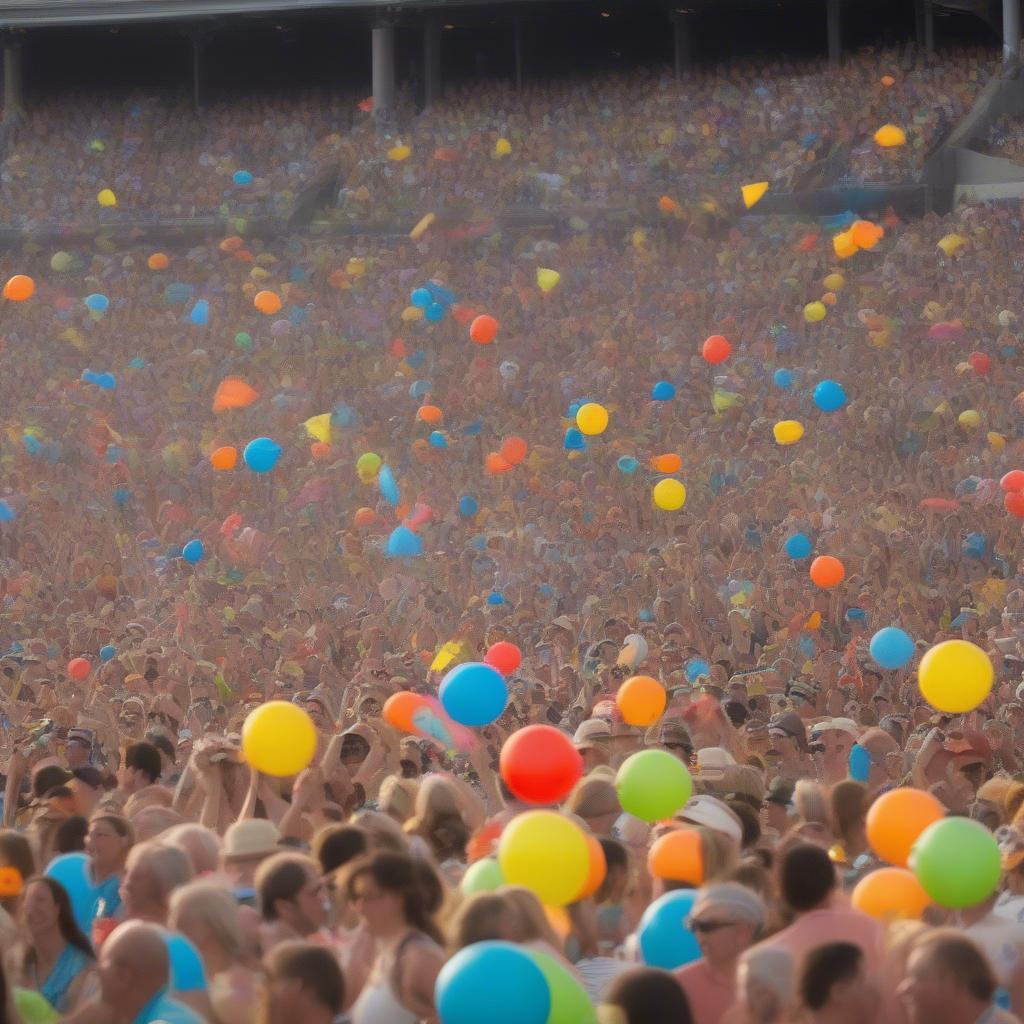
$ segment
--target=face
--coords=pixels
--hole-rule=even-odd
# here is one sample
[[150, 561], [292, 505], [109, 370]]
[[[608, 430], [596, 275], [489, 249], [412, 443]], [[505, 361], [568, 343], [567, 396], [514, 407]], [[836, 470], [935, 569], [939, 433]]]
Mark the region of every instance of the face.
[[402, 908], [401, 897], [395, 893], [388, 892], [380, 888], [370, 875], [362, 874], [353, 884], [351, 902], [360, 918], [372, 934], [390, 929], [396, 921], [401, 921], [404, 916]]
[[303, 935], [312, 934], [322, 927], [326, 921], [329, 908], [326, 889], [321, 879], [311, 871], [309, 871], [304, 885], [284, 909], [280, 916], [297, 931]]
[[951, 995], [951, 986], [946, 976], [930, 963], [925, 951], [914, 951], [908, 959], [906, 975], [896, 990], [903, 1003], [913, 1024], [925, 1024], [936, 1019], [940, 1019]]
[[145, 861], [139, 861], [128, 869], [121, 883], [120, 893], [127, 917], [139, 916], [155, 905], [160, 903], [160, 890], [156, 876]]
[[848, 761], [850, 752], [854, 743], [854, 739], [852, 735], [843, 730], [837, 729], [830, 729], [821, 734], [820, 739], [823, 749], [823, 755], [826, 762], [845, 765]]
[[57, 905], [48, 886], [42, 883], [37, 883], [28, 887], [23, 904], [23, 914], [25, 923], [29, 931], [34, 935], [50, 930], [57, 924], [59, 912]]
[[689, 927], [696, 937], [704, 957], [711, 963], [731, 961], [750, 945], [754, 934], [754, 927], [749, 923], [730, 920], [728, 911], [723, 908], [712, 905], [701, 909], [698, 915], [690, 919]]
[[85, 839], [85, 851], [98, 866], [107, 866], [119, 861], [127, 848], [128, 839], [119, 835], [114, 829], [110, 822], [101, 819], [91, 823]]

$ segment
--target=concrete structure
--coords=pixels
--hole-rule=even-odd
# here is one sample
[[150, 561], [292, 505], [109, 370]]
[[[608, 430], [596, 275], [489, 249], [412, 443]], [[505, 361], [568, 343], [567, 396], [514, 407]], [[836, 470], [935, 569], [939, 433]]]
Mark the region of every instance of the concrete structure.
[[1019, 57], [1021, 38], [1021, 23], [1020, 0], [1002, 0], [1003, 44], [1003, 58], [1005, 62], [1016, 61]]
[[23, 100], [23, 82], [22, 41], [18, 33], [10, 32], [4, 34], [3, 49], [4, 95], [3, 122], [7, 124], [15, 123], [24, 115]]
[[693, 45], [692, 14], [679, 10], [673, 10], [671, 17], [673, 29], [674, 61], [675, 76], [678, 80], [693, 61]]
[[829, 60], [834, 63], [839, 61], [841, 56], [842, 42], [841, 21], [842, 17], [841, 0], [826, 0], [827, 43]]
[[442, 91], [441, 24], [437, 16], [428, 13], [424, 21], [423, 30], [423, 57], [424, 105], [429, 107], [440, 99]]
[[372, 57], [372, 94], [374, 102], [374, 116], [378, 121], [386, 123], [390, 120], [395, 107], [397, 87], [395, 67], [395, 29], [393, 24], [388, 22], [378, 22], [373, 26], [371, 35]]

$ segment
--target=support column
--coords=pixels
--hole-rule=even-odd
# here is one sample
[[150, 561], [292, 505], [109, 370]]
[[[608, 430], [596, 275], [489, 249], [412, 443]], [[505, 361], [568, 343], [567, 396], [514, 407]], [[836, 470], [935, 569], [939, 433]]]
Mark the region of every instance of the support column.
[[841, 0], [827, 0], [826, 6], [827, 16], [827, 28], [828, 54], [830, 62], [836, 63], [840, 60], [842, 47], [841, 42]]
[[685, 70], [692, 64], [693, 50], [692, 25], [690, 16], [679, 11], [673, 11], [671, 16], [673, 27], [674, 57], [674, 67], [676, 79], [681, 79]]
[[206, 32], [193, 30], [190, 34], [192, 53], [192, 87], [194, 108], [197, 112], [201, 107], [204, 90], [203, 85], [204, 79], [203, 72], [202, 57], [210, 37]]
[[922, 0], [924, 24], [924, 47], [927, 54], [934, 54], [935, 48], [934, 23], [934, 9], [932, 0]]
[[1021, 25], [1020, 0], [1003, 0], [1002, 8], [1003, 20], [1003, 56], [1004, 62], [1012, 62], [1018, 60], [1021, 40]]
[[23, 78], [22, 41], [20, 37], [12, 33], [4, 35], [3, 47], [4, 95], [3, 124], [15, 124], [24, 117], [23, 96]]
[[516, 16], [514, 20], [514, 54], [515, 76], [515, 86], [517, 91], [522, 89], [524, 66], [523, 55], [522, 22], [521, 17]]
[[396, 99], [396, 87], [394, 33], [394, 25], [387, 23], [376, 23], [372, 29], [372, 88], [374, 104], [374, 116], [376, 120], [386, 122], [390, 120], [394, 110]]
[[442, 85], [441, 38], [441, 26], [439, 21], [436, 17], [428, 16], [424, 24], [423, 37], [424, 89], [424, 105], [428, 108], [441, 98]]

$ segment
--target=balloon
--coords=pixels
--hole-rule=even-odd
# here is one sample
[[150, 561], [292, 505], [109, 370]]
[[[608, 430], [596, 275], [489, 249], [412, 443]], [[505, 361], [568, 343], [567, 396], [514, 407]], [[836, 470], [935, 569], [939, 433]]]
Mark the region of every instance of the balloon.
[[99, 293], [93, 293], [86, 297], [85, 304], [91, 311], [99, 313], [105, 312], [109, 307], [109, 300], [107, 296]]
[[692, 793], [692, 779], [683, 763], [667, 751], [648, 749], [633, 754], [621, 765], [616, 776], [616, 786], [621, 806], [628, 813], [645, 821], [652, 822], [671, 817], [686, 804]]
[[679, 481], [672, 478], [667, 478], [658, 482], [653, 489], [652, 495], [654, 503], [658, 508], [667, 511], [676, 511], [684, 506], [686, 499], [686, 490], [684, 485]]
[[115, 657], [117, 650], [114, 645], [108, 644], [100, 648], [99, 653], [101, 662], [105, 663], [111, 660]]
[[955, 639], [942, 642], [930, 648], [922, 658], [918, 671], [918, 678], [921, 694], [936, 710], [951, 714], [960, 714], [973, 710], [987, 698], [992, 688], [994, 676], [993, 666], [987, 654], [979, 647], [965, 640]]
[[634, 726], [647, 727], [653, 724], [664, 712], [667, 700], [666, 691], [658, 681], [648, 676], [639, 675], [629, 678], [620, 686], [616, 694], [616, 704], [626, 723]]
[[388, 159], [394, 162], [401, 162], [407, 159], [411, 155], [412, 149], [407, 145], [400, 144], [390, 148], [387, 152]]
[[674, 385], [667, 381], [659, 381], [653, 386], [651, 394], [652, 400], [659, 401], [668, 401], [672, 399], [676, 396], [676, 389]]
[[686, 883], [697, 888], [705, 882], [704, 856], [700, 833], [688, 828], [682, 828], [671, 831], [657, 839], [652, 845], [648, 853], [647, 862], [648, 871], [652, 877]]
[[588, 402], [581, 406], [576, 414], [576, 424], [582, 434], [590, 436], [600, 435], [607, 427], [609, 418], [607, 410], [600, 404], [593, 402]]
[[317, 744], [317, 731], [307, 712], [301, 706], [285, 701], [275, 700], [261, 704], [248, 714], [242, 729], [242, 748], [248, 762], [255, 770], [272, 776], [283, 777], [296, 775], [310, 764], [316, 752]]
[[521, 885], [531, 890], [545, 904], [561, 906], [574, 901], [585, 884], [589, 871], [589, 852], [583, 831], [569, 818], [553, 810], [532, 810], [518, 815], [505, 827], [499, 843], [498, 858], [503, 875], [510, 885]]
[[1024, 491], [1024, 470], [1016, 469], [1008, 472], [1000, 479], [1000, 487], [1007, 492], [1017, 492]]
[[432, 448], [445, 449], [449, 447], [447, 438], [443, 432], [439, 431], [432, 431], [428, 438], [428, 442]]
[[901, 787], [885, 793], [872, 803], [866, 817], [866, 832], [869, 845], [879, 858], [898, 867], [906, 867], [914, 843], [927, 827], [945, 817], [945, 809], [942, 803], [930, 793], [912, 787]]
[[357, 473], [361, 478], [365, 476], [371, 479], [377, 474], [382, 465], [382, 458], [377, 454], [372, 452], [368, 452], [363, 454], [357, 459], [356, 466]]
[[25, 301], [35, 293], [35, 282], [30, 276], [18, 274], [11, 277], [4, 286], [3, 291], [4, 298], [16, 302]]
[[784, 551], [791, 559], [801, 559], [809, 556], [813, 549], [812, 541], [805, 534], [797, 533], [788, 537], [784, 544]]
[[575, 427], [567, 428], [563, 444], [565, 450], [574, 451], [585, 450], [587, 446], [585, 439], [580, 430]]
[[823, 281], [824, 286], [831, 292], [837, 292], [842, 290], [845, 286], [845, 279], [843, 275], [837, 272], [834, 272], [827, 275]]
[[462, 878], [459, 887], [463, 896], [469, 896], [479, 892], [491, 892], [506, 884], [499, 865], [496, 859], [491, 857], [484, 857], [469, 866]]
[[548, 987], [551, 1005], [546, 1024], [597, 1024], [597, 1014], [588, 994], [579, 981], [551, 955], [531, 947], [528, 952], [543, 974]]
[[875, 633], [870, 642], [869, 649], [871, 656], [879, 666], [885, 669], [893, 670], [903, 667], [914, 656], [915, 648], [913, 640], [906, 632], [897, 627], [884, 627]]
[[531, 954], [523, 947], [508, 942], [482, 941], [465, 947], [445, 963], [437, 977], [434, 1000], [441, 1024], [479, 1024], [483, 1012], [489, 1024], [546, 1024], [551, 1008], [551, 997], [547, 980]]
[[793, 384], [793, 375], [791, 371], [787, 369], [780, 368], [775, 371], [773, 377], [773, 382], [775, 386], [781, 389], [787, 390], [791, 388]]
[[906, 136], [904, 131], [900, 128], [891, 124], [885, 124], [876, 131], [874, 135], [874, 140], [877, 145], [883, 148], [889, 148], [904, 145], [906, 142]]
[[108, 188], [104, 188], [97, 194], [97, 201], [101, 207], [109, 208], [117, 205], [117, 200], [113, 191]]
[[979, 822], [964, 817], [950, 817], [934, 822], [925, 829], [914, 844], [909, 860], [909, 866], [934, 903], [953, 909], [975, 906], [985, 900], [995, 891], [1001, 877], [1001, 861], [999, 847], [993, 834]]
[[698, 658], [693, 658], [687, 664], [685, 670], [686, 677], [689, 682], [695, 684], [701, 676], [709, 676], [711, 670], [709, 665], [705, 660]]
[[385, 501], [393, 507], [397, 506], [400, 500], [400, 492], [392, 471], [387, 465], [382, 465], [377, 475], [378, 487], [381, 494]]
[[439, 407], [432, 405], [422, 405], [417, 411], [417, 419], [429, 424], [439, 424], [443, 419], [443, 412]]
[[499, 326], [498, 322], [494, 317], [487, 314], [479, 314], [472, 322], [470, 326], [470, 339], [480, 345], [491, 344], [495, 339]]
[[838, 234], [833, 237], [833, 246], [836, 256], [841, 259], [845, 259], [854, 255], [859, 250], [856, 244], [853, 240], [851, 232], [846, 231]]
[[238, 170], [234, 172], [232, 179], [235, 186], [248, 186], [254, 181], [252, 173], [246, 170]]
[[189, 314], [189, 320], [192, 324], [199, 325], [207, 325], [209, 317], [209, 308], [207, 300], [198, 300], [193, 307]]
[[430, 323], [438, 323], [443, 320], [446, 311], [443, 304], [432, 302], [424, 311], [424, 319]]
[[750, 209], [761, 199], [768, 189], [770, 183], [766, 181], [754, 183], [741, 186], [741, 193], [745, 208]]
[[819, 587], [823, 589], [830, 589], [842, 582], [845, 577], [845, 568], [840, 560], [832, 556], [825, 555], [815, 558], [810, 567], [809, 574], [812, 581]]
[[255, 473], [263, 473], [271, 471], [276, 465], [282, 453], [282, 448], [269, 438], [261, 437], [248, 442], [243, 451], [243, 460], [248, 468]]
[[1005, 509], [1015, 516], [1024, 518], [1024, 493], [1020, 492], [1011, 492], [1004, 495], [1004, 505]]
[[951, 233], [944, 236], [937, 244], [937, 245], [947, 257], [951, 257], [957, 250], [967, 243], [968, 239], [956, 233]]
[[520, 665], [522, 658], [520, 649], [513, 643], [506, 641], [500, 641], [490, 646], [485, 655], [484, 662], [494, 668], [506, 677], [512, 674]]
[[463, 725], [474, 727], [487, 725], [496, 720], [504, 712], [508, 699], [508, 691], [505, 681], [499, 672], [489, 665], [477, 662], [466, 662], [452, 669], [444, 677], [440, 686], [439, 697], [446, 712], [453, 720]]
[[919, 919], [925, 909], [931, 902], [929, 895], [912, 872], [901, 867], [885, 867], [874, 871], [862, 878], [853, 890], [851, 901], [853, 907], [870, 916], [886, 922], [903, 919]]
[[235, 343], [237, 347], [243, 350], [249, 350], [252, 348], [253, 342], [251, 335], [246, 332], [238, 332], [235, 336]]
[[91, 670], [90, 662], [86, 659], [81, 657], [77, 657], [68, 662], [66, 671], [69, 677], [77, 681], [82, 681], [89, 677]]
[[256, 294], [253, 301], [254, 305], [257, 310], [265, 315], [273, 315], [280, 311], [282, 307], [282, 302], [279, 296], [275, 292], [268, 290], [263, 290]]
[[649, 966], [672, 970], [699, 959], [701, 955], [699, 944], [686, 925], [697, 894], [691, 890], [674, 890], [666, 893], [649, 905], [643, 914], [637, 930], [641, 955], [644, 963]]
[[501, 137], [495, 142], [494, 153], [495, 157], [503, 157], [511, 154], [512, 150], [511, 144], [508, 139]]
[[222, 471], [234, 469], [237, 463], [237, 450], [232, 446], [224, 446], [216, 449], [210, 454], [210, 462], [214, 469]]
[[968, 357], [968, 361], [974, 372], [980, 375], [987, 374], [991, 368], [991, 360], [986, 354], [979, 352], [972, 352]]
[[732, 351], [731, 343], [724, 337], [719, 335], [712, 335], [705, 340], [702, 347], [702, 354], [705, 361], [712, 365], [721, 364], [728, 359]]
[[618, 469], [625, 474], [628, 475], [634, 474], [639, 467], [639, 461], [632, 456], [624, 455], [619, 458], [616, 464]]
[[537, 283], [542, 292], [548, 293], [555, 288], [560, 281], [560, 272], [549, 268], [542, 268], [538, 267], [536, 274]]
[[965, 429], [976, 429], [980, 424], [981, 419], [979, 413], [974, 410], [965, 410], [958, 415], [958, 424]]
[[485, 459], [485, 471], [490, 475], [500, 475], [509, 471], [514, 467], [497, 452], [489, 452]]
[[626, 636], [617, 659], [617, 665], [633, 668], [645, 660], [649, 652], [647, 641], [642, 635], [634, 633]]
[[75, 921], [81, 931], [86, 935], [90, 933], [95, 907], [95, 892], [89, 876], [89, 858], [85, 853], [74, 852], [57, 856], [50, 861], [43, 872], [46, 876], [55, 880], [63, 887], [69, 896]]
[[56, 272], [63, 272], [69, 270], [75, 261], [70, 252], [62, 251], [58, 251], [51, 257], [50, 264], [52, 270]]
[[820, 410], [831, 413], [839, 410], [846, 404], [847, 398], [844, 390], [840, 384], [832, 380], [823, 380], [815, 388], [813, 394], [813, 401]]
[[856, 220], [849, 230], [854, 243], [859, 249], [869, 250], [875, 247], [884, 235], [884, 229], [870, 221]]
[[376, 520], [376, 514], [372, 508], [364, 507], [359, 507], [354, 516], [354, 525], [358, 527], [367, 527], [372, 525]]
[[807, 323], [816, 323], [824, 320], [827, 314], [826, 306], [821, 301], [812, 301], [805, 305], [803, 311], [804, 318]]
[[150, 255], [147, 260], [147, 265], [151, 270], [160, 271], [167, 269], [169, 265], [169, 260], [166, 254], [158, 252]]
[[433, 297], [428, 289], [421, 287], [412, 290], [410, 297], [410, 304], [417, 308], [425, 310], [433, 301]]
[[197, 539], [193, 539], [184, 545], [182, 552], [182, 557], [188, 564], [196, 564], [201, 561], [205, 554], [204, 547], [201, 541]]
[[476, 516], [479, 510], [479, 505], [474, 497], [466, 495], [459, 498], [458, 509], [459, 515], [465, 518], [470, 518]]
[[583, 762], [570, 737], [552, 725], [534, 724], [520, 729], [511, 735], [502, 746], [499, 761], [501, 776], [511, 792], [520, 799], [530, 804], [555, 804], [564, 799], [583, 775]]
[[384, 720], [396, 729], [403, 732], [415, 732], [415, 727], [413, 721], [414, 714], [423, 708], [428, 707], [426, 698], [410, 691], [401, 691], [388, 698], [383, 707], [382, 712]]
[[785, 446], [794, 444], [801, 439], [804, 433], [804, 427], [800, 422], [793, 420], [784, 420], [776, 423], [773, 428], [773, 432], [776, 442], [780, 445]]
[[412, 530], [405, 526], [397, 526], [389, 536], [386, 547], [386, 553], [388, 557], [416, 557], [422, 555], [423, 547], [422, 538]]
[[506, 438], [502, 442], [499, 453], [510, 465], [515, 466], [522, 462], [526, 457], [528, 450], [527, 442], [520, 437], [512, 435]]

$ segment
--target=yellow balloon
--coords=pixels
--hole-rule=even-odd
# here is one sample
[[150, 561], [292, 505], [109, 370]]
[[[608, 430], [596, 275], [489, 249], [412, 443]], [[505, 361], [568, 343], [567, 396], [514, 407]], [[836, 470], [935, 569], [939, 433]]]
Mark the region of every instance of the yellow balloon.
[[536, 274], [537, 281], [538, 285], [543, 292], [549, 292], [560, 283], [560, 273], [555, 270], [547, 268], [538, 268]]
[[406, 160], [411, 154], [412, 150], [408, 145], [400, 144], [389, 149], [387, 153], [388, 159], [394, 162], [400, 162]]
[[409, 237], [413, 240], [419, 240], [434, 222], [437, 217], [432, 211], [423, 216], [417, 223], [410, 232]]
[[357, 473], [361, 476], [365, 475], [372, 478], [379, 470], [383, 463], [382, 457], [374, 452], [369, 452], [361, 454], [356, 462]]
[[668, 511], [676, 511], [684, 506], [686, 499], [686, 490], [684, 485], [679, 481], [672, 478], [667, 478], [658, 482], [653, 489], [653, 500], [657, 508]]
[[498, 858], [502, 873], [508, 884], [524, 886], [536, 894], [543, 904], [560, 907], [574, 901], [586, 882], [590, 867], [590, 856], [584, 832], [572, 821], [556, 811], [536, 810], [517, 815], [504, 829], [499, 843]]
[[897, 126], [890, 124], [885, 124], [877, 130], [874, 136], [874, 140], [879, 147], [887, 148], [904, 145], [906, 142], [906, 136], [904, 131]]
[[104, 188], [97, 194], [97, 202], [103, 207], [113, 207], [117, 205], [117, 200], [113, 191], [108, 188]]
[[975, 644], [959, 639], [943, 641], [929, 649], [922, 658], [918, 671], [919, 688], [924, 699], [937, 710], [949, 714], [961, 714], [973, 710], [987, 698], [993, 686], [994, 676], [993, 666], [987, 654]]
[[853, 240], [850, 230], [833, 236], [833, 246], [836, 256], [841, 259], [845, 259], [851, 257], [858, 251], [858, 247]]
[[958, 422], [960, 426], [966, 429], [976, 429], [980, 424], [980, 416], [978, 412], [974, 410], [966, 410], [958, 415]]
[[950, 233], [943, 237], [937, 244], [937, 245], [947, 257], [951, 257], [958, 249], [967, 243], [968, 239], [958, 234]]
[[837, 272], [834, 272], [827, 275], [824, 279], [823, 284], [828, 291], [835, 292], [841, 291], [845, 286], [845, 279], [843, 275]]
[[597, 403], [586, 403], [577, 410], [576, 422], [579, 429], [584, 435], [594, 436], [603, 433], [607, 426], [609, 418], [607, 410], [601, 405]]
[[403, 323], [407, 323], [419, 321], [424, 318], [424, 312], [422, 308], [409, 305], [402, 312], [400, 318]]
[[512, 150], [511, 143], [507, 138], [501, 137], [496, 141], [494, 149], [494, 155], [497, 157], [503, 157], [511, 154]]
[[777, 443], [784, 446], [793, 444], [800, 440], [804, 433], [804, 427], [799, 421], [791, 420], [777, 422], [773, 428], [774, 437]]
[[769, 188], [769, 182], [765, 181], [759, 182], [741, 186], [741, 193], [744, 204], [747, 209], [751, 208], [760, 200]]
[[987, 433], [987, 441], [992, 451], [999, 452], [1005, 449], [1006, 443], [1006, 437], [997, 432], [991, 431]]
[[249, 764], [258, 771], [272, 776], [283, 777], [296, 775], [310, 764], [316, 752], [317, 736], [315, 726], [306, 711], [299, 706], [285, 701], [270, 701], [259, 706], [249, 713], [242, 728], [242, 749]]
[[825, 304], [820, 301], [813, 301], [806, 304], [803, 311], [805, 321], [809, 323], [816, 323], [822, 321], [827, 316], [827, 310]]

